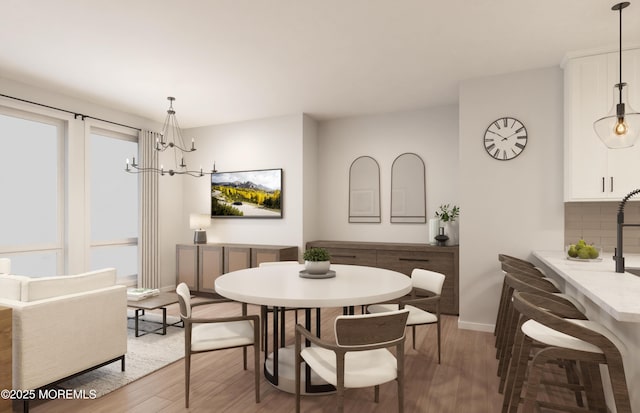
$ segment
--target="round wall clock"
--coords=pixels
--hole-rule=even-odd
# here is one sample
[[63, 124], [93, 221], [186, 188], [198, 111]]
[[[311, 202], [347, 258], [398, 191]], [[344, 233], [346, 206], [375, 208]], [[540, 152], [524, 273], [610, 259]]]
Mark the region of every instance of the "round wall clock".
[[484, 145], [485, 149], [490, 156], [495, 159], [504, 161], [513, 159], [522, 153], [526, 146], [528, 137], [526, 127], [518, 120], [511, 117], [504, 117], [496, 120], [489, 125], [486, 130], [484, 136]]

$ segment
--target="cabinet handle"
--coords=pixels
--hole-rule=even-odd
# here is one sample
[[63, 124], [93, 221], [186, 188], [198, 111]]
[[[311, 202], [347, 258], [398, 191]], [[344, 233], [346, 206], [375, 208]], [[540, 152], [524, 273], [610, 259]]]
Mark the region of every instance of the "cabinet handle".
[[602, 191], [604, 194], [605, 190], [605, 177], [602, 177]]
[[614, 179], [611, 175], [610, 180], [610, 191], [613, 192], [614, 192], [614, 188], [613, 183]]
[[428, 262], [431, 260], [427, 259], [411, 258], [404, 258], [400, 257], [399, 260], [400, 261], [405, 261], [422, 262]]
[[344, 258], [354, 258], [355, 260], [356, 256], [357, 255], [344, 255], [332, 254], [333, 257]]

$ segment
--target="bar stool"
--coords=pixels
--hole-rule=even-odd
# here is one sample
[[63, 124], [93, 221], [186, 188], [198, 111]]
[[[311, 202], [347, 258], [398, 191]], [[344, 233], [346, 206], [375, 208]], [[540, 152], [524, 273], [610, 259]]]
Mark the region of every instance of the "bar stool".
[[532, 263], [526, 260], [516, 257], [507, 254], [499, 253], [498, 258], [500, 262], [506, 262], [519, 263], [525, 266], [531, 267], [535, 267], [536, 266]]
[[[553, 286], [553, 290], [544, 290], [559, 295], [572, 302], [575, 307], [579, 309], [579, 311], [584, 312], [585, 310], [583, 306], [573, 298], [562, 293], [557, 282], [551, 278], [547, 277], [535, 267], [522, 265], [517, 261], [504, 260], [501, 265], [502, 270], [504, 274], [509, 273], [518, 273], [529, 276], [533, 279], [542, 279]], [[494, 333], [495, 337], [499, 337], [506, 321], [504, 317], [506, 309], [509, 304], [512, 293], [508, 291], [504, 280], [503, 278], [503, 283]], [[498, 347], [498, 340], [496, 340], [496, 347]]]
[[[540, 407], [567, 410], [567, 406], [538, 400], [544, 367], [549, 361], [559, 359], [572, 360], [579, 364], [587, 399], [589, 410], [569, 407], [570, 411], [606, 411], [599, 368], [600, 364], [606, 365], [609, 373], [617, 413], [630, 413], [631, 409], [621, 351], [625, 347], [616, 336], [602, 325], [593, 321], [567, 318], [562, 315], [565, 309], [560, 307], [550, 296], [523, 292], [514, 292], [513, 306], [522, 316], [522, 322], [516, 336], [513, 349], [514, 353], [508, 375], [503, 412], [517, 412], [519, 404], [523, 404], [523, 412], [528, 413]], [[526, 386], [525, 397], [521, 398], [522, 389]], [[531, 350], [534, 353], [530, 364], [529, 359]], [[542, 347], [534, 348], [533, 343], [538, 343]]]
[[[535, 279], [541, 279], [552, 285], [554, 289], [544, 289], [546, 291], [563, 298], [571, 303], [579, 311], [583, 313], [586, 311], [583, 305], [574, 298], [561, 292], [560, 288], [557, 282], [551, 278], [546, 276], [536, 267], [519, 264], [518, 261], [512, 261], [504, 260], [502, 263], [502, 271], [506, 274], [507, 272], [523, 274]], [[503, 278], [503, 284], [496, 321], [496, 325], [494, 329], [494, 334], [497, 338], [501, 336], [506, 320], [504, 318], [505, 312], [513, 293], [508, 292]], [[496, 340], [496, 347], [499, 348], [498, 338]], [[499, 358], [498, 352], [495, 357]]]
[[[505, 254], [498, 254], [498, 259], [501, 264], [503, 275], [511, 268], [521, 269], [523, 271], [531, 272], [532, 275], [545, 276], [544, 272], [532, 263], [528, 261]], [[495, 325], [494, 330], [494, 335], [499, 335], [498, 331], [504, 320], [503, 319], [504, 311], [506, 304], [505, 300], [511, 297], [506, 295], [504, 280], [503, 282]]]
[[[505, 284], [507, 287], [507, 293], [512, 297], [515, 292], [528, 292], [548, 296], [549, 300], [554, 301], [562, 309], [565, 316], [577, 319], [587, 319], [583, 312], [575, 306], [563, 296], [557, 295], [557, 291], [554, 285], [550, 283], [546, 279], [537, 277], [532, 277], [524, 273], [514, 272], [510, 272], [505, 275]], [[499, 390], [501, 393], [504, 389], [510, 360], [513, 356], [512, 350], [520, 318], [520, 314], [514, 307], [511, 298], [507, 302], [507, 307], [505, 310], [505, 322], [500, 334], [497, 338], [498, 346], [497, 351], [499, 360], [498, 369], [498, 375], [500, 378]], [[569, 381], [574, 382], [571, 371], [567, 371]]]

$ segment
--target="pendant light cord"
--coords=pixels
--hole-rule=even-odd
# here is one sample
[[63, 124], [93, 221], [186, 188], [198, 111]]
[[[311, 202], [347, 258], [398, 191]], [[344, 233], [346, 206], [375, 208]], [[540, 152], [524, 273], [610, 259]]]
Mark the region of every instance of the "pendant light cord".
[[620, 7], [619, 10], [619, 87], [618, 85], [619, 91], [619, 103], [622, 103], [622, 92], [623, 88], [622, 81], [622, 13], [623, 7]]

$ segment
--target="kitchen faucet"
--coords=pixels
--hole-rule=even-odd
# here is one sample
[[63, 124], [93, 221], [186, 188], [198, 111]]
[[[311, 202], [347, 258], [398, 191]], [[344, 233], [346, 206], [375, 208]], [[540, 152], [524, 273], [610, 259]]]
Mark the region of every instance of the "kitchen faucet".
[[618, 208], [617, 219], [617, 246], [615, 250], [613, 258], [615, 262], [615, 271], [618, 273], [625, 273], [625, 266], [623, 254], [623, 227], [628, 226], [640, 226], [640, 223], [632, 224], [624, 224], [624, 207], [628, 199], [640, 193], [640, 188], [632, 191], [624, 197], [620, 203]]

